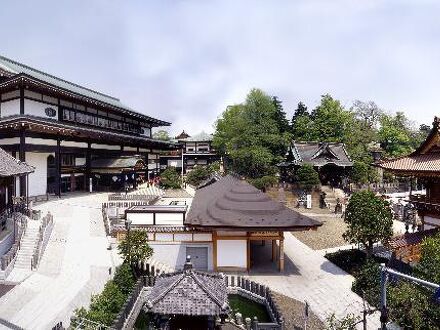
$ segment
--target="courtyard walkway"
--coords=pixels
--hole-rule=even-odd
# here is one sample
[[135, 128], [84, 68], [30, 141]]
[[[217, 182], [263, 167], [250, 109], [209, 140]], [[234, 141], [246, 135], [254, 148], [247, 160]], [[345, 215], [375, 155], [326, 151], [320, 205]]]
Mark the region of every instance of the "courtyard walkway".
[[55, 225], [48, 245], [39, 266], [38, 270], [20, 284], [16, 286], [0, 298], [0, 329], [16, 326], [26, 329], [51, 329], [57, 322], [62, 321], [66, 326], [74, 309], [89, 304], [91, 294], [100, 292], [109, 277], [109, 268], [113, 266], [112, 251], [107, 250], [108, 244], [102, 220], [100, 204], [108, 194], [83, 194], [71, 196], [60, 200], [53, 200], [34, 207], [42, 210], [44, 215], [49, 210], [54, 216]]
[[[329, 316], [333, 313], [338, 317], [343, 317], [350, 313], [360, 317], [363, 309], [363, 303], [361, 298], [350, 290], [354, 278], [330, 262], [317, 251], [313, 250], [301, 242], [290, 233], [285, 233], [285, 271], [282, 273], [275, 273], [272, 268], [270, 272], [263, 270], [251, 272], [250, 278], [260, 283], [270, 286], [273, 290], [300, 301], [308, 301], [313, 312], [324, 321]], [[376, 329], [380, 328], [379, 314], [376, 313], [368, 318], [368, 329]], [[261, 247], [261, 253], [255, 253], [266, 260], [265, 264], [271, 267], [267, 260], [270, 260], [270, 243], [264, 247]]]

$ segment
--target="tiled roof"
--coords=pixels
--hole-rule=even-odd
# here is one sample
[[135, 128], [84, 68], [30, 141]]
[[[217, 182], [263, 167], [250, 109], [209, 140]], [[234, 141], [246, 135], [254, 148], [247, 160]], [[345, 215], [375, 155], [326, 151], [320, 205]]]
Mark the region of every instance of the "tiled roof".
[[101, 158], [93, 159], [91, 162], [91, 167], [94, 168], [111, 168], [130, 169], [134, 168], [140, 162], [142, 163], [142, 167], [145, 167], [145, 163], [143, 159], [140, 157], [120, 156], [122, 157], [112, 158]]
[[417, 245], [421, 243], [426, 237], [430, 237], [435, 235], [439, 232], [439, 228], [435, 228], [428, 230], [415, 232], [413, 233], [408, 233], [398, 236], [392, 238], [388, 241], [388, 245], [394, 250], [397, 250], [404, 247], [413, 245]]
[[34, 168], [28, 165], [24, 162], [22, 162], [16, 159], [9, 154], [7, 152], [0, 148], [0, 177], [16, 176], [30, 173], [34, 172]]
[[2, 56], [0, 56], [0, 69], [9, 72], [14, 75], [23, 74], [34, 78], [45, 83], [52, 85], [79, 95], [94, 99], [115, 107], [132, 112], [157, 122], [161, 125], [170, 125], [170, 123], [161, 121], [144, 115], [137, 112], [120, 102], [119, 99], [76, 84], [65, 80], [42, 71], [33, 68], [26, 65]]
[[415, 171], [420, 172], [440, 172], [440, 153], [431, 153], [429, 154], [422, 154], [405, 156], [398, 158], [390, 160], [383, 160], [375, 164], [385, 170], [398, 171], [406, 171], [411, 172]]
[[224, 275], [218, 274], [212, 274], [199, 272], [192, 269], [187, 269], [176, 273], [166, 274], [157, 277], [155, 284], [147, 294], [146, 301], [144, 308], [147, 312], [151, 312], [155, 314], [170, 315], [216, 316], [222, 315], [226, 315], [230, 309], [228, 304], [227, 287]]
[[223, 228], [243, 228], [257, 230], [299, 230], [315, 228], [321, 225], [321, 222], [301, 214], [294, 210], [287, 208], [281, 203], [275, 201], [249, 183], [234, 176], [228, 175], [216, 182], [197, 190], [189, 211], [185, 220], [185, 225], [200, 227]]
[[299, 142], [293, 141], [292, 143], [291, 150], [292, 160], [287, 160], [277, 165], [280, 166], [297, 165], [301, 165], [302, 163], [306, 163], [321, 167], [327, 164], [334, 164], [339, 166], [348, 167], [354, 165], [350, 159], [343, 143], [321, 142]]

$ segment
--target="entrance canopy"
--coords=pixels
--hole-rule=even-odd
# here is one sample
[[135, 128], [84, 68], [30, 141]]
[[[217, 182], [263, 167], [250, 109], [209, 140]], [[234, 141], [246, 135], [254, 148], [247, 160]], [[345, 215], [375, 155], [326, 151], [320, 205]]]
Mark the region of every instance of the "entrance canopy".
[[286, 207], [282, 204], [273, 200], [265, 194], [245, 181], [238, 178], [232, 175], [228, 175], [216, 182], [203, 188], [197, 190], [190, 209], [185, 221], [185, 225], [190, 226], [206, 228], [211, 228], [231, 230], [244, 229], [247, 231], [280, 231], [287, 230], [291, 231], [298, 230], [313, 229], [322, 225], [319, 221], [315, 220]]

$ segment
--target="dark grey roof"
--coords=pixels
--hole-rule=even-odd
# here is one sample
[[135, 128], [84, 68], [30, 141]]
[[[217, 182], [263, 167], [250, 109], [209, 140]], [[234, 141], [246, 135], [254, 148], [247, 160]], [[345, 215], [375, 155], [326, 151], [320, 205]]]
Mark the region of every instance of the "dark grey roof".
[[185, 225], [200, 227], [231, 228], [244, 228], [250, 230], [300, 230], [314, 228], [321, 225], [320, 222], [299, 213], [286, 207], [281, 203], [275, 201], [259, 190], [245, 181], [231, 175], [227, 176], [212, 184], [197, 190], [189, 211], [185, 220]]
[[146, 296], [146, 301], [144, 308], [147, 312], [151, 312], [155, 314], [170, 315], [218, 316], [227, 314], [229, 310], [226, 281], [224, 275], [198, 272], [192, 269], [187, 269], [176, 273], [166, 274], [157, 277], [155, 284]]
[[17, 176], [34, 172], [34, 168], [25, 163], [18, 160], [13, 157], [4, 150], [0, 148], [0, 177]]
[[145, 167], [145, 161], [140, 157], [123, 156], [116, 158], [99, 158], [91, 160], [91, 168], [98, 168], [127, 169], [131, 169], [139, 165], [142, 167]]
[[43, 82], [79, 95], [87, 97], [130, 112], [134, 114], [143, 116], [146, 119], [157, 121], [159, 125], [170, 125], [170, 123], [162, 121], [146, 116], [135, 111], [129, 107], [121, 103], [119, 99], [96, 91], [62, 79], [42, 71], [33, 68], [8, 58], [0, 56], [0, 69], [9, 72], [14, 75], [24, 74]]
[[291, 163], [294, 165], [300, 165], [303, 163], [308, 163], [320, 167], [329, 164], [334, 164], [338, 166], [349, 167], [353, 165], [352, 161], [351, 161], [343, 143], [323, 142], [297, 142], [293, 141], [291, 148], [293, 159]]

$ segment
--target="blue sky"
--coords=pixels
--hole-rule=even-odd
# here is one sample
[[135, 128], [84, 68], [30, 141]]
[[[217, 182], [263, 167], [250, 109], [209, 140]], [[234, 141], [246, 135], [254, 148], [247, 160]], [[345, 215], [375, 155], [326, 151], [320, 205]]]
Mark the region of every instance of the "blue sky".
[[72, 81], [118, 97], [125, 103], [143, 113], [173, 122], [170, 130], [174, 135], [183, 129], [194, 134], [202, 130], [211, 132], [215, 121], [227, 105], [241, 102], [252, 87], [259, 87], [282, 100], [286, 111], [291, 115], [299, 101], [303, 101], [310, 109], [317, 105], [322, 94], [329, 93], [349, 108], [354, 100], [374, 101], [387, 111], [404, 111], [414, 122], [431, 124], [434, 115], [440, 115], [438, 100], [440, 86], [440, 2], [420, 0], [410, 1], [328, 1], [257, 1], [190, 1], [115, 1], [111, 0], [43, 1], [4, 1], [0, 5], [0, 53], [4, 55]]

